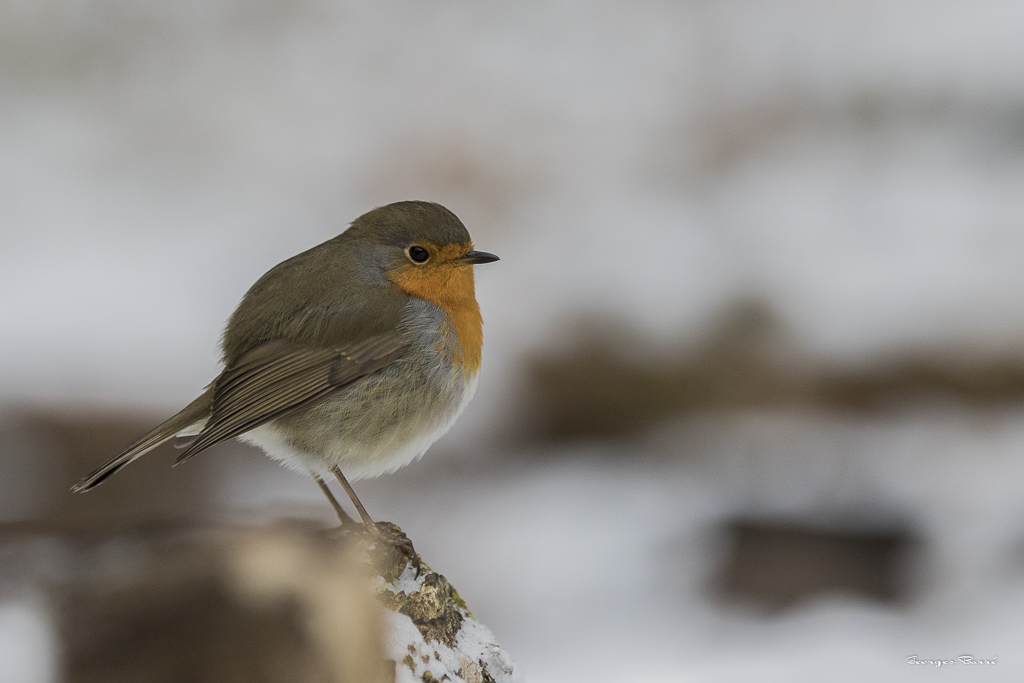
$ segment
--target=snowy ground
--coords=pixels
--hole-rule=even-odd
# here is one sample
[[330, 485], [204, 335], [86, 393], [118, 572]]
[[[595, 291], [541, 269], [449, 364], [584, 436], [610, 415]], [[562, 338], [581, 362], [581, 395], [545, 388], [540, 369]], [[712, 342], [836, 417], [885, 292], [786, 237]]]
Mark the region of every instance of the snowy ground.
[[[981, 671], [960, 664], [940, 673], [954, 680], [1017, 681], [1024, 673], [1019, 644], [1024, 636], [1024, 499], [1022, 495], [1024, 422], [1018, 415], [986, 416], [949, 412], [905, 415], [878, 421], [840, 420], [811, 414], [785, 413], [697, 419], [658, 431], [632, 447], [570, 446], [537, 460], [538, 454], [507, 453], [503, 463], [482, 467], [467, 466], [465, 457], [440, 453], [391, 477], [359, 485], [363, 500], [376, 517], [398, 521], [433, 567], [447, 576], [515, 660], [524, 679], [537, 682], [630, 681], [904, 681], [923, 676], [906, 658], [951, 659], [964, 655], [1000, 662]], [[888, 605], [856, 595], [819, 595], [778, 614], [723, 598], [711, 588], [724, 560], [722, 524], [738, 515], [819, 523], [851, 511], [875, 525], [895, 520], [911, 525], [923, 540], [922, 551], [908, 567], [909, 599]], [[330, 518], [331, 512], [311, 483], [266, 461], [233, 456], [223, 460], [224, 517], [248, 522], [294, 515]], [[44, 604], [26, 588], [21, 599], [7, 602], [0, 617], [9, 650], [40, 666], [54, 646], [46, 630]], [[30, 552], [45, 558], [45, 544]]]
[[[1024, 135], [1024, 7], [1009, 2], [660, 2], [417, 3], [412, 0], [289, 3], [119, 1], [103, 3], [0, 0], [0, 405], [143, 407], [163, 412], [187, 402], [217, 371], [217, 332], [245, 289], [272, 264], [337, 233], [362, 210], [415, 196], [445, 202], [463, 218], [480, 246], [504, 259], [479, 270], [478, 289], [486, 323], [485, 369], [477, 399], [439, 450], [454, 452], [365, 487], [370, 508], [404, 526], [429, 562], [448, 575], [533, 681], [915, 680], [923, 677], [1020, 681], [1024, 566], [1024, 423], [1011, 408], [983, 414], [943, 406], [860, 421], [809, 413], [770, 413], [683, 422], [647, 436], [644, 455], [602, 443], [525, 456], [501, 444], [523, 395], [523, 358], [569, 341], [570, 321], [606, 315], [669, 347], [701, 337], [713, 315], [738, 298], [759, 297], [778, 309], [808, 355], [838, 365], [864, 365], [893, 352], [1024, 354]], [[703, 588], [718, 559], [717, 522], [743, 512], [811, 520], [836, 508], [870, 510], [911, 520], [930, 543], [913, 603], [896, 610], [836, 595], [772, 618], [711, 600]], [[4, 594], [0, 612], [0, 680], [51, 681], [45, 621], [32, 591]], [[234, 515], [322, 511], [315, 488], [285, 472], [225, 464], [225, 508]], [[905, 657], [946, 658], [1000, 656], [997, 667], [922, 672]]]

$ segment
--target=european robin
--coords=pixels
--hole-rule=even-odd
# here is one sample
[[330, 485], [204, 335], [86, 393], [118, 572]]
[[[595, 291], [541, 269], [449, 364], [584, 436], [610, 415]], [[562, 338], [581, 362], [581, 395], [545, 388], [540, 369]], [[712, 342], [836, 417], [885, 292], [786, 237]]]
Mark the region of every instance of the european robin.
[[347, 482], [394, 471], [420, 457], [450, 427], [474, 394], [481, 362], [482, 320], [474, 289], [474, 265], [498, 261], [498, 256], [475, 250], [467, 229], [453, 213], [436, 203], [408, 201], [377, 208], [356, 219], [345, 232], [272, 268], [251, 287], [227, 322], [222, 342], [224, 369], [197, 399], [80, 481], [73, 490], [88, 491], [131, 462], [173, 437], [184, 449], [176, 464], [232, 436], [259, 446], [272, 458], [291, 468], [311, 474], [331, 502], [343, 523], [352, 522], [328, 490], [324, 476], [331, 471], [345, 488], [367, 526], [374, 524]]

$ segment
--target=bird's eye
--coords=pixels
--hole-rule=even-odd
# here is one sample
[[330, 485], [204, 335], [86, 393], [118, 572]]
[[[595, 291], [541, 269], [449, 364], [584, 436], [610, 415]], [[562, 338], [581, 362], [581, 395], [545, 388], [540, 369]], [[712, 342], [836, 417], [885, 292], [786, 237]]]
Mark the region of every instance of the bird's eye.
[[413, 246], [408, 248], [407, 253], [411, 260], [417, 263], [423, 263], [429, 259], [429, 253], [425, 248], [418, 246]]

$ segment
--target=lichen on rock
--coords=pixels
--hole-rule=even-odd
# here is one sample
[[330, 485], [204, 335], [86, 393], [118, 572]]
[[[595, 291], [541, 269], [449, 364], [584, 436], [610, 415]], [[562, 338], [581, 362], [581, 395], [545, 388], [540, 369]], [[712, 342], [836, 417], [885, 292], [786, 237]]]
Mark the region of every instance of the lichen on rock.
[[463, 600], [447, 579], [424, 563], [398, 527], [391, 524], [379, 524], [378, 537], [369, 549], [371, 561], [379, 575], [378, 597], [386, 608], [384, 642], [385, 653], [396, 662], [396, 683], [429, 683], [445, 681], [451, 683], [513, 683], [519, 680], [508, 657], [497, 643], [493, 633], [475, 619]]

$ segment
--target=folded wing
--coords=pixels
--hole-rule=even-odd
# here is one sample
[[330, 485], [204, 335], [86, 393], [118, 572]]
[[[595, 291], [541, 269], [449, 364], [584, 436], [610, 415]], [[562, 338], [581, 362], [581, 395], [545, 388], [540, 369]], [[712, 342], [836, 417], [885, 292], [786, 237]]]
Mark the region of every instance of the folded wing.
[[343, 347], [319, 349], [299, 348], [287, 341], [272, 342], [246, 353], [220, 375], [214, 383], [211, 416], [197, 437], [177, 459], [177, 463], [183, 462], [208, 447], [244, 433], [298, 408], [320, 401], [365, 377], [389, 366], [404, 355], [409, 345], [397, 332], [374, 336]]

